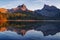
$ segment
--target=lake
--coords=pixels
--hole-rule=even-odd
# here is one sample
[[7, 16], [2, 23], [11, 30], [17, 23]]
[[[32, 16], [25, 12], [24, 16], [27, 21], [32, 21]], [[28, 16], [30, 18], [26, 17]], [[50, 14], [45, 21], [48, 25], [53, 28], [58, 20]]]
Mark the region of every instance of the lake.
[[0, 29], [0, 40], [60, 40], [60, 21], [38, 21], [30, 22], [32, 21], [28, 22], [24, 21], [26, 22], [21, 21], [23, 22], [15, 21], [11, 21], [6, 23], [10, 25], [2, 27]]

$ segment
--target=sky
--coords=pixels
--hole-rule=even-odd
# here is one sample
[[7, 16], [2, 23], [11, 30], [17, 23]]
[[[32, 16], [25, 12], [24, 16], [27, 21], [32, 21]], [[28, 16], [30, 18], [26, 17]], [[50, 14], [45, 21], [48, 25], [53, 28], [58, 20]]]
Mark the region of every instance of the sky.
[[5, 8], [9, 9], [17, 7], [19, 5], [25, 4], [26, 5], [28, 9], [32, 10], [41, 9], [43, 8], [44, 4], [52, 6], [50, 5], [53, 5], [60, 9], [60, 0], [0, 0], [0, 8]]

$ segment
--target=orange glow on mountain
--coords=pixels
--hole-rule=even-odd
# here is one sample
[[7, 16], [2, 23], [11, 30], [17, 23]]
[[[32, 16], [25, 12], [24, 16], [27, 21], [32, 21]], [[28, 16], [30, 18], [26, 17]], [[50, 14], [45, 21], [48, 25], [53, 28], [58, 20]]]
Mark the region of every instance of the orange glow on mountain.
[[0, 12], [2, 13], [6, 13], [7, 11], [8, 10], [4, 8], [0, 8]]

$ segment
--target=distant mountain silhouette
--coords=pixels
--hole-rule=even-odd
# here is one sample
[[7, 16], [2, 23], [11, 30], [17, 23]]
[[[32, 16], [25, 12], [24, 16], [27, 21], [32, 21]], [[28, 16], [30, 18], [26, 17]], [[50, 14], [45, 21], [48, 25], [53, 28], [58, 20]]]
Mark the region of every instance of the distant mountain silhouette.
[[43, 10], [36, 10], [36, 12], [44, 16], [51, 17], [59, 16], [60, 12], [60, 9], [59, 9], [54, 6], [43, 5], [45, 6], [41, 9]]

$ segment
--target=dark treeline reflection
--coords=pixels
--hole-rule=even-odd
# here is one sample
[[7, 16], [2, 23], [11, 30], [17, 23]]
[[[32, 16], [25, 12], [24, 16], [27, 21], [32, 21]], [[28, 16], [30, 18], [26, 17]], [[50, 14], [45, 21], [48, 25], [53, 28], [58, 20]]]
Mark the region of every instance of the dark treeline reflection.
[[[1, 27], [0, 28], [0, 37], [1, 35], [0, 39], [2, 40], [7, 39], [8, 40], [60, 40], [60, 22], [53, 22], [49, 21], [51, 22], [45, 21], [41, 22], [43, 21], [33, 22], [23, 22], [15, 21], [11, 21], [6, 23], [9, 25]], [[3, 38], [4, 38], [5, 39], [3, 39]]]
[[42, 22], [41, 21], [35, 22], [24, 22], [14, 21], [10, 21], [12, 22], [7, 22], [8, 24], [9, 25], [5, 27], [1, 27], [0, 30], [1, 32], [2, 30], [2, 32], [7, 30], [8, 32], [8, 30], [13, 31], [19, 34], [19, 35], [22, 34], [20, 35], [25, 35], [27, 31], [32, 30], [40, 31], [45, 35], [43, 36], [54, 35], [59, 32], [60, 32], [60, 22], [44, 22], [46, 21]]

